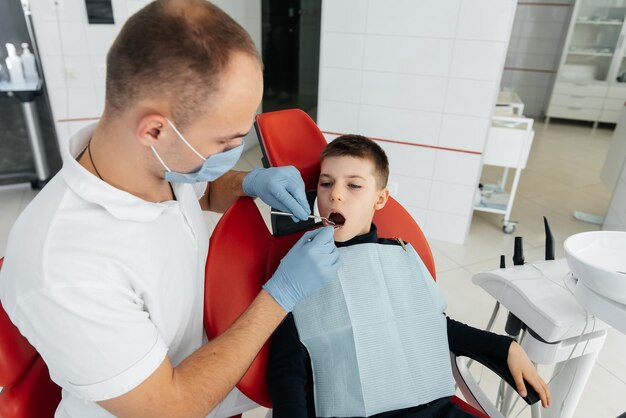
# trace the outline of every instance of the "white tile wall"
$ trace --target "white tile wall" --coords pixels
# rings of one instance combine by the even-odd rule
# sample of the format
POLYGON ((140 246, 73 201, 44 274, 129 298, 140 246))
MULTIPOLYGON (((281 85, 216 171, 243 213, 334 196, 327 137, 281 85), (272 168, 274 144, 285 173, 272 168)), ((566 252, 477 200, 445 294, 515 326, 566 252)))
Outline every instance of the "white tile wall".
POLYGON ((430 197, 428 206, 428 210, 438 212, 462 216, 466 215, 471 208, 474 193, 476 188, 473 186, 467 186, 442 182, 437 181, 433 181, 431 186, 430 197))
POLYGON ((422 179, 396 174, 391 174, 389 178, 389 184, 398 191, 391 192, 392 196, 404 206, 410 206, 421 209, 427 209, 423 196, 430 196, 431 182, 429 179, 422 179))
POLYGON ((415 74, 389 73, 364 71, 363 76, 361 101, 366 104, 387 106, 397 108, 439 112, 443 111, 447 78, 426 76, 415 74))
POLYGON ((428 239, 433 239, 458 244, 462 244, 470 224, 471 218, 465 215, 458 215, 437 211, 428 211, 426 217, 426 223, 421 224, 423 230, 428 239))
POLYGON ((450 69, 450 63, 452 58, 453 40, 449 39, 440 39, 408 37, 369 35, 365 46, 365 55, 363 65, 363 70, 416 74, 442 77, 447 75, 450 69), (399 49, 405 53, 398 54, 399 49))
POLYGON ((490 121, 487 117, 479 117, 443 114, 439 146, 449 148, 480 152, 483 150, 486 137, 490 121))
POLYGON ((320 96, 328 100, 341 101, 353 103, 357 103, 360 101, 362 81, 361 83, 362 74, 359 70, 355 70, 336 68, 328 68, 319 78, 319 88, 320 96))
POLYGON ((31 0, 30 3, 33 20, 37 22, 57 22, 57 20, 64 22, 74 22, 78 23, 83 22, 87 19, 87 15, 84 1, 80 0, 64 0, 62 10, 56 10, 50 7, 50 1, 35 0, 31 0))
POLYGON ((442 114, 440 113, 400 109, 388 107, 365 105, 361 105, 360 108, 358 126, 359 133, 365 134, 375 138, 396 138, 405 142, 410 142, 418 144, 433 145, 437 145, 440 134, 442 114))
POLYGON ((492 111, 497 95, 499 81, 493 81, 472 80, 451 78, 448 83, 445 105, 445 113, 450 114, 466 115, 479 117, 491 115, 492 111))
POLYGON ((450 73, 451 77, 493 81, 498 79, 502 71, 502 64, 506 50, 506 44, 501 42, 486 42, 459 40, 455 43, 454 56, 450 73))
MULTIPOLYGON (((341 1, 323 1, 322 12, 322 19, 324 23, 325 32, 356 33, 364 33, 366 26, 367 2, 362 0, 343 0, 341 1)), ((324 33, 322 33, 322 38, 324 41, 324 33)))
MULTIPOLYGON (((435 168, 436 149, 411 146, 400 144, 379 141, 378 143, 383 149, 388 156, 390 167, 390 171, 394 174, 402 175, 414 178, 425 179, 429 180, 433 178, 433 172, 435 168)), ((415 203, 414 206, 421 206, 419 203, 415 203)))
POLYGON ((327 67, 335 67, 351 69, 360 69, 363 63, 363 51, 365 35, 360 34, 340 33, 328 33, 325 41, 334 46, 333 48, 327 48, 322 51, 321 58, 327 67))
MULTIPOLYGON (((83 0, 63 0, 63 10, 53 11, 50 0, 30 0, 35 31, 42 60, 42 65, 46 81, 60 146, 64 147, 67 142, 67 135, 73 133, 80 126, 72 122, 71 128, 67 126, 70 122, 59 121, 65 119, 92 118, 99 116, 103 110, 105 93, 106 53, 128 17, 150 2, 150 0, 112 0, 115 25, 88 25, 87 20, 86 8, 83 0)), ((213 2, 221 7, 250 32, 255 43, 260 49, 261 43, 261 0, 218 0, 213 2)))
POLYGON ((452 152, 445 150, 436 150, 436 161, 434 166, 433 179, 439 181, 463 185, 470 186, 474 189, 478 184, 482 156, 480 155, 461 152, 452 152))
POLYGON ((115 25, 92 25, 87 32, 87 42, 89 51, 106 51, 110 48, 119 30, 115 25))
POLYGON ((408 0, 369 0, 368 4, 366 33, 378 34, 421 37, 430 38, 453 38, 457 27, 457 18, 461 0, 450 0, 431 2, 408 0))
POLYGON ((358 131, 359 104, 339 102, 328 100, 323 100, 320 93, 318 104, 318 120, 324 120, 323 129, 332 132, 344 133, 348 132, 353 133, 358 131))
POLYGON ((385 0, 337 1, 327 0, 323 2, 318 123, 324 131, 343 133, 359 133, 377 139, 389 157, 391 169, 390 185, 395 195, 420 224, 429 237, 459 243, 463 242, 471 219, 473 196, 480 172, 481 158, 502 72, 516 5, 515 0, 443 0, 435 2, 423 2, 411 0, 385 0))

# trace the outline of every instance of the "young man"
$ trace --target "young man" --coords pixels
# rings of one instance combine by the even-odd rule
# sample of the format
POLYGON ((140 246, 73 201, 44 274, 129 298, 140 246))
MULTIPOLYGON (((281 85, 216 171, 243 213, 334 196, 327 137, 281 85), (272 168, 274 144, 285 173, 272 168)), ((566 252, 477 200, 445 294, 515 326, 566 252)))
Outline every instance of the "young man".
POLYGON ((339 249, 342 263, 336 278, 311 297, 299 303, 273 336, 270 358, 269 379, 275 418, 346 417, 453 417, 470 416, 448 401, 454 393, 454 383, 450 365, 449 350, 458 354, 473 353, 489 357, 494 363, 510 369, 521 395, 526 396, 523 378, 537 390, 545 407, 549 404, 549 391, 521 347, 512 339, 473 328, 444 316, 445 302, 428 270, 410 244, 397 240, 379 238, 372 220, 375 212, 383 208, 390 196, 386 187, 389 171, 386 153, 374 142, 357 134, 337 137, 324 150, 321 157, 321 171, 317 191, 317 204, 320 214, 336 224, 334 238, 339 249))
POLYGON ((294 246, 251 306, 227 332, 207 345, 203 325, 204 268, 209 242, 208 230, 200 209, 223 211, 241 195, 256 196, 305 220, 309 210, 301 177, 295 168, 257 169, 249 173, 229 171, 237 161, 262 95, 261 63, 250 36, 224 12, 204 0, 156 0, 128 19, 107 55, 106 107, 100 121, 76 134, 65 152, 65 165, 19 217, 11 233, 0 278, 0 298, 8 316, 41 355, 53 379, 63 390, 63 398, 56 412, 56 417, 169 417, 231 416, 256 406, 236 390, 232 390, 272 331, 294 305, 328 280, 336 272, 338 256, 330 227, 307 234, 294 246))

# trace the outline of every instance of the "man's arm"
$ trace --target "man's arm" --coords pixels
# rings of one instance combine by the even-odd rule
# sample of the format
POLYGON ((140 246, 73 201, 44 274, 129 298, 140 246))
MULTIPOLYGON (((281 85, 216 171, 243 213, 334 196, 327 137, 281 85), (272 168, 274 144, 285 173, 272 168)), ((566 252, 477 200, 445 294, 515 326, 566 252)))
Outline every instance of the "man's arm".
POLYGON ((266 291, 261 291, 252 304, 232 326, 222 335, 206 344, 183 361, 178 367, 173 368, 167 357, 148 379, 126 394, 109 400, 98 402, 106 410, 119 417, 152 417, 157 416, 180 417, 204 417, 222 400, 241 378, 263 345, 287 313, 266 291))
POLYGON ((201 209, 221 213, 225 212, 239 197, 247 195, 243 192, 242 184, 244 179, 248 172, 244 172, 231 170, 214 181, 208 184, 206 192, 199 200, 201 209))
POLYGON ((334 244, 332 227, 324 227, 304 234, 281 261, 279 267, 250 306, 227 331, 195 352, 174 369, 167 359, 141 384, 126 394, 98 403, 114 415, 122 417, 151 417, 155 416, 180 417, 204 417, 220 402, 242 377, 263 345, 288 312, 292 310, 296 303, 314 293, 335 275, 339 267, 339 254, 334 244))

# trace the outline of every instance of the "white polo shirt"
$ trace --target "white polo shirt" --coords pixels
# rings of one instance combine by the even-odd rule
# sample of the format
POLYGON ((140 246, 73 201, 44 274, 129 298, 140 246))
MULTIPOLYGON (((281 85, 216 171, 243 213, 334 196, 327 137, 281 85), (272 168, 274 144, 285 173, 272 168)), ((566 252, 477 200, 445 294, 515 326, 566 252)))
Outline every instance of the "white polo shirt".
POLYGON ((71 158, 66 158, 62 169, 21 214, 10 233, 5 262, 0 274, 0 299, 10 318, 42 356, 49 368, 52 379, 63 388, 63 399, 56 413, 56 417, 108 417, 112 416, 94 402, 119 396, 138 386, 159 366, 167 354, 174 367, 200 347, 205 340, 203 325, 204 272, 209 240, 208 229, 197 200, 204 192, 206 185, 173 184, 177 201, 152 203, 115 188, 89 173, 74 159, 86 146, 94 131, 94 125, 81 130, 70 141, 71 158))

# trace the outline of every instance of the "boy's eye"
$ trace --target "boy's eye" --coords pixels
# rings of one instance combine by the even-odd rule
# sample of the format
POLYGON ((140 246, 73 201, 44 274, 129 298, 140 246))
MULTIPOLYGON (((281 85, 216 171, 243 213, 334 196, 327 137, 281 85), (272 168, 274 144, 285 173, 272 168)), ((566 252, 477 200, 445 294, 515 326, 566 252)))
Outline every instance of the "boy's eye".
POLYGON ((320 185, 320 187, 326 188, 331 186, 333 184, 330 182, 322 182, 318 185, 320 185))
POLYGON ((354 189, 358 189, 362 187, 362 186, 355 184, 349 184, 349 188, 354 189))

